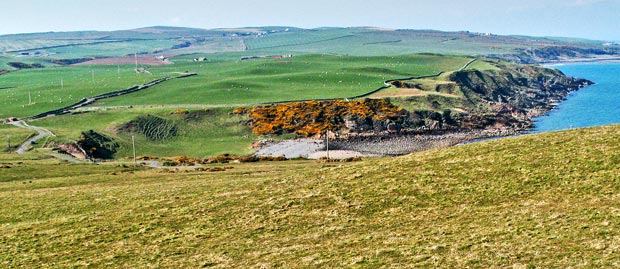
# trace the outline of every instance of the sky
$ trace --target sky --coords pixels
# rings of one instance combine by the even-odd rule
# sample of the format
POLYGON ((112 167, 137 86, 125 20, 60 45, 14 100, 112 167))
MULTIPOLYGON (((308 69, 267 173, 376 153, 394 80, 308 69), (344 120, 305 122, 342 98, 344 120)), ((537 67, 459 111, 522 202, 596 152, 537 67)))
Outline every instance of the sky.
POLYGON ((378 1, 358 0, 311 0, 305 1, 283 0, 183 0, 176 1, 147 0, 22 0, 18 1, 2 1, 0 21, 0 34, 28 33, 35 32, 93 30, 123 30, 151 26, 178 26, 211 29, 256 26, 291 26, 300 28, 367 26, 404 29, 429 29, 449 31, 468 31, 509 35, 552 36, 577 37, 601 40, 620 41, 620 0, 382 0, 378 1))

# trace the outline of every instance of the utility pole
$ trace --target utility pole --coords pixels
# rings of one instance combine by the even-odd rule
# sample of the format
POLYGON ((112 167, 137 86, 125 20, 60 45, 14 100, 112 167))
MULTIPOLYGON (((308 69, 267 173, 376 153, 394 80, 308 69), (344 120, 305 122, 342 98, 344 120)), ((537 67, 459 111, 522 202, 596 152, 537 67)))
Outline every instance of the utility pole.
POLYGON ((331 159, 330 158, 329 153, 329 130, 326 130, 326 148, 327 160, 331 159))
POLYGON ((136 158, 135 140, 134 135, 132 135, 132 141, 133 155, 133 159, 134 163, 137 163, 136 158))
POLYGON ((29 100, 28 105, 31 105, 32 103, 31 93, 29 90, 29 100))

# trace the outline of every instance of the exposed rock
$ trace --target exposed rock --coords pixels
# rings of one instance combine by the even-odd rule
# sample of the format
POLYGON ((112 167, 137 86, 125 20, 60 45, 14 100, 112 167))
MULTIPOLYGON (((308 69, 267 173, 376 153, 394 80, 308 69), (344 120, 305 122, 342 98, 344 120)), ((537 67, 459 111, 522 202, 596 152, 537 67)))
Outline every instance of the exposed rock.
POLYGON ((67 143, 63 144, 59 144, 58 147, 61 151, 70 155, 77 159, 84 160, 89 159, 89 157, 87 154, 79 145, 71 143, 67 143))

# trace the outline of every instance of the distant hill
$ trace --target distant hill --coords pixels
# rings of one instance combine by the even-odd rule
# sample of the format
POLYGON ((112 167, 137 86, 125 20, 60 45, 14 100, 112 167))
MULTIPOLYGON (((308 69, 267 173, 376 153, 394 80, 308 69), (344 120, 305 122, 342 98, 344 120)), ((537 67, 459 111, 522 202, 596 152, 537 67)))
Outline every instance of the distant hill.
POLYGON ((367 27, 337 28, 339 27, 308 29, 277 26, 217 29, 204 29, 163 26, 154 26, 128 30, 31 33, 0 36, 0 51, 4 57, 27 56, 60 59, 118 56, 131 53, 148 54, 164 53, 168 55, 199 53, 233 53, 231 57, 237 57, 241 54, 283 54, 330 54, 364 56, 412 54, 410 53, 432 53, 458 55, 481 55, 495 57, 523 63, 532 63, 582 58, 620 56, 620 45, 602 41, 556 37, 504 36, 487 33, 478 33, 465 31, 455 32, 446 32, 430 30, 410 30, 367 27))

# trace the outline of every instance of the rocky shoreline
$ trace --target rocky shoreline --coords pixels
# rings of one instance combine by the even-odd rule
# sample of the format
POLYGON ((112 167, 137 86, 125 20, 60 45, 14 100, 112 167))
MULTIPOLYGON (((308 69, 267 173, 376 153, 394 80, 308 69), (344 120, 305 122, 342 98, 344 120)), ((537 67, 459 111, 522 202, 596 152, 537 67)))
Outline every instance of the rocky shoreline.
MULTIPOLYGON (((369 156, 395 156, 433 149, 451 146, 478 139, 510 136, 522 133, 533 127, 532 118, 546 114, 553 109, 571 93, 594 83, 587 80, 568 77, 558 70, 530 65, 516 65, 487 61, 487 63, 498 67, 495 71, 461 70, 446 76, 450 83, 439 83, 433 88, 418 88, 423 84, 415 79, 411 80, 395 81, 393 88, 416 88, 429 94, 404 99, 404 102, 427 105, 426 109, 400 110, 390 107, 389 98, 386 104, 378 104, 376 100, 369 99, 354 106, 351 111, 342 109, 325 109, 333 107, 331 103, 313 103, 312 109, 301 110, 297 113, 289 113, 282 117, 275 117, 270 114, 261 115, 262 126, 253 121, 253 129, 262 131, 283 130, 274 123, 280 123, 284 126, 291 126, 295 123, 302 127, 313 126, 316 130, 310 135, 293 128, 289 132, 320 138, 325 136, 325 131, 330 130, 330 150, 338 150, 359 153, 369 156), (366 108, 369 112, 361 116, 350 112, 362 110, 358 108, 366 108), (303 118, 286 118, 288 114, 306 116, 303 118)), ((317 140, 306 146, 299 144, 304 142, 278 142, 267 150, 259 149, 257 155, 281 155, 306 158, 314 153, 323 149, 322 140, 317 140)), ((274 107, 262 108, 276 111, 288 111, 293 108, 305 107, 303 103, 287 107, 274 107)))
MULTIPOLYGON (((329 157, 335 159, 359 157, 399 156, 422 151, 453 146, 479 139, 514 136, 522 132, 514 129, 505 128, 489 130, 481 129, 474 130, 440 131, 429 133, 408 133, 375 135, 371 134, 360 135, 343 138, 331 138, 329 142, 329 157)), ((274 157, 284 156, 289 159, 299 158, 318 159, 327 157, 326 139, 316 139, 304 138, 288 140, 263 142, 254 155, 274 157)))
POLYGON ((361 136, 351 137, 330 141, 330 149, 337 150, 345 150, 359 152, 366 155, 385 156, 397 156, 439 148, 443 148, 452 146, 479 139, 512 136, 521 133, 513 129, 505 128, 503 129, 497 129, 489 130, 483 129, 452 131, 438 132, 427 134, 392 134, 377 136, 361 136))

